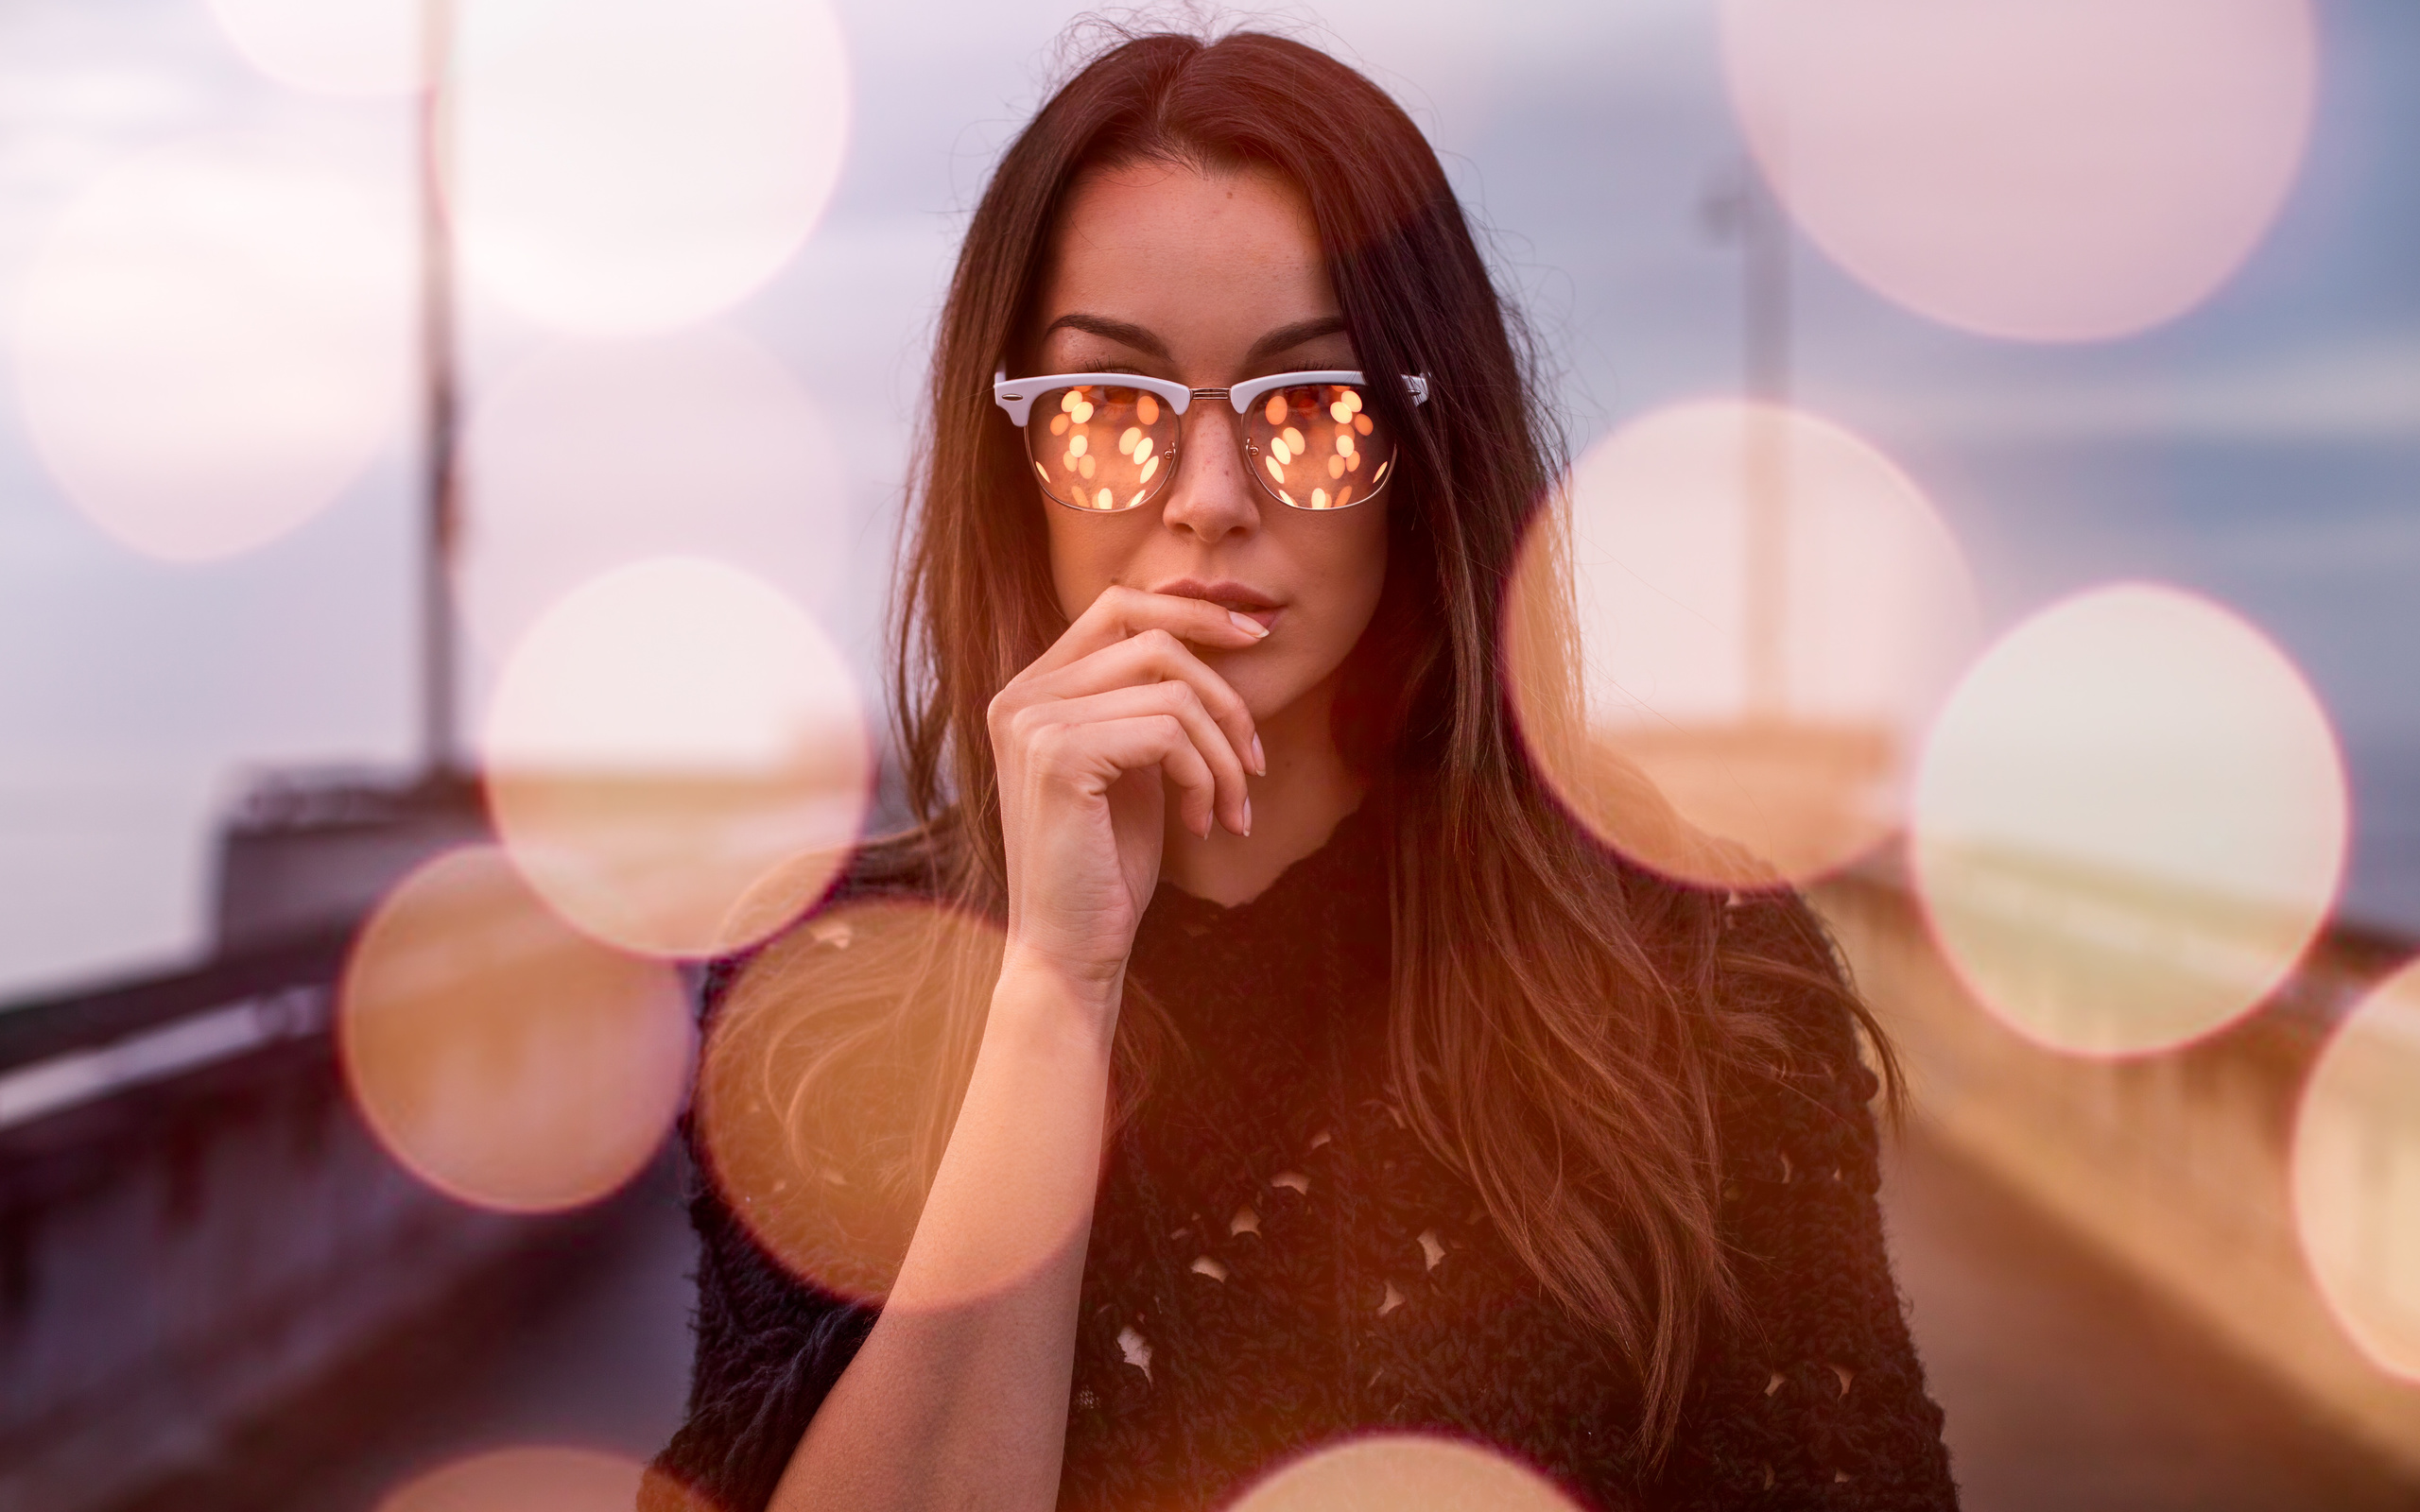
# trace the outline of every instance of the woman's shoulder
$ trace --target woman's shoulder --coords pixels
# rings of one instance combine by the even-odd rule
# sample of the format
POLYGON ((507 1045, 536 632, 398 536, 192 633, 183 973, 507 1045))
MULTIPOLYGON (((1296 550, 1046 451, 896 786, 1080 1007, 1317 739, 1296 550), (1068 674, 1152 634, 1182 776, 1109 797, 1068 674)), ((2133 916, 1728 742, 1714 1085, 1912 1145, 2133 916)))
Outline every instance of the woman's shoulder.
POLYGON ((701 1017, 711 1018, 735 983, 769 956, 788 954, 807 944, 833 915, 856 905, 886 902, 932 902, 945 895, 950 820, 945 818, 915 828, 869 839, 857 845, 820 895, 763 938, 707 961, 700 971, 699 1002, 701 1017))
POLYGON ((1804 895, 1783 888, 1745 894, 1726 902, 1717 981, 1734 1032, 1722 1070, 1717 1110, 1726 1165, 1732 1173, 1793 1181, 1793 1172, 1844 1184, 1849 1194, 1870 1194, 1879 1179, 1876 1097, 1890 1088, 1885 1107, 1897 1103, 1897 1076, 1888 1040, 1858 996, 1828 930, 1804 895))
POLYGON ((1826 923, 1802 892, 1781 887, 1734 895, 1725 901, 1720 960, 1723 986, 1732 1002, 1769 1020, 1799 1053, 1835 1062, 1858 1061, 1862 1039, 1872 1033, 1871 1020, 1856 991, 1847 966, 1826 923))
POLYGON ((1858 994, 1830 931, 1805 895, 1784 883, 1729 888, 1681 882, 1616 856, 1624 904, 1646 947, 1671 986, 1699 999, 1729 1101, 1804 1100, 1810 1092, 1839 1109, 1871 1103, 1891 1062, 1887 1042, 1858 994))

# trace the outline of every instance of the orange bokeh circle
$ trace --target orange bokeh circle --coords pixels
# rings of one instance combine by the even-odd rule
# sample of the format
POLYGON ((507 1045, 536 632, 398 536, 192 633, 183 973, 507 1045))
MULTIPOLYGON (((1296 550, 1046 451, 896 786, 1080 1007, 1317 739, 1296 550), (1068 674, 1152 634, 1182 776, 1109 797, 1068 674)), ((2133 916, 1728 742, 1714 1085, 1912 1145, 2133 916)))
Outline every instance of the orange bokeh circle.
POLYGON ((289 532, 326 507, 358 478, 401 425, 409 370, 407 224, 405 202, 354 163, 273 139, 233 135, 188 140, 141 155, 104 175, 60 216, 28 267, 12 336, 26 422, 37 454, 68 498, 101 529, 141 554, 180 562, 220 558, 251 550, 289 532))
POLYGON ((2293 1215, 2303 1252, 2321 1295, 2347 1336, 2378 1368, 2402 1380, 2420 1383, 2420 963, 2412 961, 2370 991, 2336 1029, 2308 1075, 2295 1123, 2290 1167, 2293 1215))
POLYGON ((2327 714, 2290 661, 2258 630, 2224 608, 2178 589, 2122 583, 2074 596, 2028 618, 1982 655, 1944 709, 1923 757, 1910 845, 1915 881, 1933 936, 1976 997, 2021 1033, 2061 1051, 2109 1056, 2164 1051, 2213 1032, 2256 1006, 2284 978, 2325 919, 2337 893, 2347 840, 2348 798, 2327 714))
MULTIPOLYGON (((864 900, 837 904, 768 944, 736 976, 709 1031, 693 1117, 708 1172, 729 1205, 766 1248, 797 1275, 840 1295, 877 1300, 890 1292, 922 1209, 925 1175, 911 1152, 930 1109, 955 1101, 977 1045, 1005 940, 999 928, 944 906, 903 900, 864 900)), ((1026 1274, 1075 1237, 1084 1214, 1020 1210, 1018 1231, 977 1264, 923 1292, 926 1303, 946 1303, 991 1293, 1026 1274)))
POLYGON ((494 692, 482 739, 488 804, 500 837, 536 890, 579 929, 631 951, 700 959, 745 947, 815 903, 856 843, 871 797, 873 751, 855 678, 836 646, 802 610, 754 576, 705 558, 665 558, 610 571, 565 596, 521 639, 494 692))
POLYGON ((1920 490, 1880 452, 1841 427, 1796 410, 1752 402, 1704 401, 1664 408, 1632 422, 1584 454, 1563 490, 1567 514, 1544 514, 1526 541, 1508 600, 1504 642, 1508 680, 1530 754, 1568 807, 1598 835, 1639 863, 1689 883, 1732 886, 1806 881, 1856 860, 1900 825, 1914 746, 1979 634, 1973 586, 1960 547, 1920 490))
POLYGON ((694 1031, 679 980, 666 965, 611 950, 566 927, 529 891, 500 850, 480 846, 446 852, 409 874, 372 913, 351 950, 339 986, 336 1020, 337 1051, 348 1086, 369 1126, 396 1159, 428 1184, 467 1204, 510 1211, 557 1211, 603 1198, 639 1173, 659 1146, 679 1109, 693 1061, 694 1031))
POLYGON ((628 1512, 643 1499, 651 1509, 679 1507, 684 1512, 714 1512, 709 1503, 670 1484, 662 1474, 622 1455, 562 1446, 521 1445, 472 1454, 421 1473, 390 1491, 379 1503, 377 1512, 628 1512))
POLYGON ((1760 168, 1808 236, 1840 265, 1882 294, 1935 320, 1995 336, 2045 341, 2104 339, 2141 331, 2190 310, 2231 276, 2271 225, 2296 176, 2310 132, 2318 77, 2318 26, 2308 0, 2030 0, 2013 4, 1911 4, 1907 0, 1723 0, 1721 35, 1731 101, 1760 168))
POLYGON ((1536 1472, 1501 1453, 1461 1440, 1410 1434, 1379 1434, 1320 1449, 1264 1478, 1233 1505, 1233 1512, 1577 1512, 1576 1503, 1536 1472))

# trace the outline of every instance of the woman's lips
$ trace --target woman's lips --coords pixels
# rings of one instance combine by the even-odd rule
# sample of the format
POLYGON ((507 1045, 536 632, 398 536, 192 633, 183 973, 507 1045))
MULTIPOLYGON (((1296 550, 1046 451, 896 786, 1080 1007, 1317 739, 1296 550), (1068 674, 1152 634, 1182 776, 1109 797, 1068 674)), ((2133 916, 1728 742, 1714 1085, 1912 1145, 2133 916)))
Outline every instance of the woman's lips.
POLYGON ((1232 582, 1204 583, 1187 578, 1160 585, 1151 590, 1155 593, 1204 600, 1251 618, 1267 629, 1271 628, 1283 612, 1282 606, 1243 585, 1232 582))

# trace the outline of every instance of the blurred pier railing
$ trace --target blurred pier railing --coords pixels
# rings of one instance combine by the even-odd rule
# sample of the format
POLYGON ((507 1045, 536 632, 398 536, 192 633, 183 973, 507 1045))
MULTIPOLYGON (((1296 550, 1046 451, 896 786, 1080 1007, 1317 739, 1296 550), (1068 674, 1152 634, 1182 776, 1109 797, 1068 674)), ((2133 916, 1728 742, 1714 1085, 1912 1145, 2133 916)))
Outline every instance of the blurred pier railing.
MULTIPOLYGON (((288 1402, 359 1351, 436 1311, 455 1289, 537 1236, 538 1223, 470 1210, 419 1184, 377 1143, 346 1095, 326 1024, 351 927, 335 922, 303 936, 234 949, 197 970, 0 1010, 0 1512, 91 1512, 215 1460, 233 1431, 288 1402)), ((2410 950, 2405 943, 2342 929, 2326 936, 2290 986, 2254 1017, 2183 1051, 2122 1061, 2058 1055, 2019 1035, 1974 1001, 1934 945, 1913 899, 1891 877, 1869 873, 1825 883, 1815 894, 1913 1072, 1919 1118, 2204 1320, 2210 1333, 2268 1368, 2344 1429, 2420 1473, 2420 1390, 2394 1382, 2348 1343, 2314 1287, 2296 1239, 2287 1190, 2293 1114, 2312 1060, 2349 1004, 2410 950)))
POLYGON ((346 1097, 327 1031, 327 1009, 350 931, 333 928, 281 943, 244 948, 196 970, 0 1010, 0 1512, 87 1512, 211 1461, 231 1430, 284 1401, 383 1333, 407 1323, 525 1234, 529 1223, 465 1209, 420 1185, 379 1147, 346 1097))
POLYGON ((2316 943, 2293 977, 2256 1013, 2209 1038, 2161 1055, 2104 1059, 2062 1054, 2018 1033, 1977 1001, 1934 943, 1916 901, 1898 879, 1877 870, 1839 877, 1812 889, 1868 999, 1894 1039, 1911 1075, 1915 1113, 1959 1152, 1993 1172, 2202 1320, 2211 1335, 2273 1373, 2352 1436, 2420 1474, 2420 1389, 2389 1377, 2348 1340, 2315 1284, 2297 1237, 2289 1186, 2295 1114, 2308 1073, 2333 1027, 2357 999, 2412 951, 2410 943, 2354 928, 2334 928, 2316 943))

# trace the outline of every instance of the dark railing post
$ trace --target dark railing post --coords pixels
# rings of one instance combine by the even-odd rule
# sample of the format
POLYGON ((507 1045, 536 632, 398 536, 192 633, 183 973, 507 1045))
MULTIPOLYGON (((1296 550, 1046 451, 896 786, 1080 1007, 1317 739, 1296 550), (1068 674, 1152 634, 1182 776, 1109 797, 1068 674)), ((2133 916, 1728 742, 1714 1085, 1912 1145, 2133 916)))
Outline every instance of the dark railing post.
POLYGON ((453 48, 453 0, 424 0, 424 60, 425 76, 419 139, 424 404, 423 494, 424 520, 422 594, 421 719, 424 772, 434 781, 452 773, 458 761, 457 630, 451 575, 460 532, 458 458, 458 414, 452 248, 441 180, 454 149, 447 74, 453 48))

